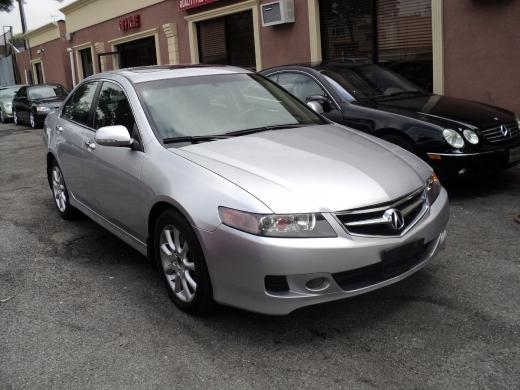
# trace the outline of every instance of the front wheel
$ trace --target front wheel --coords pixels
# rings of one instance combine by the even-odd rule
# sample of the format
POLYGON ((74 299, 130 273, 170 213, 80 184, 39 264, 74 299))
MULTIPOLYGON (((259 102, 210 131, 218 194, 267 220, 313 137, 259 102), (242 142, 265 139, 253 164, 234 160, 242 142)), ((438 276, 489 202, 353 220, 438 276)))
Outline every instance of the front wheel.
POLYGON ((15 125, 19 125, 21 124, 19 119, 18 116, 17 112, 14 109, 13 112, 13 120, 15 125))
POLYGON ((6 121, 3 110, 1 108, 0 111, 0 119, 1 123, 6 123, 6 121))
POLYGON ((31 128, 35 129, 39 126, 38 125, 37 121, 33 113, 31 111, 29 120, 31 128))
POLYGON ((154 231, 154 253, 158 268, 161 274, 169 295, 175 305, 182 310, 191 314, 201 315, 210 311, 213 305, 213 293, 208 271, 200 244, 191 226, 182 215, 173 210, 166 210, 158 219, 154 231))
POLYGON ((74 207, 70 205, 69 200, 69 195, 63 176, 62 172, 58 164, 54 160, 51 165, 50 174, 50 181, 55 202, 57 208, 60 215, 63 219, 70 220, 74 219, 78 216, 78 211, 74 207))

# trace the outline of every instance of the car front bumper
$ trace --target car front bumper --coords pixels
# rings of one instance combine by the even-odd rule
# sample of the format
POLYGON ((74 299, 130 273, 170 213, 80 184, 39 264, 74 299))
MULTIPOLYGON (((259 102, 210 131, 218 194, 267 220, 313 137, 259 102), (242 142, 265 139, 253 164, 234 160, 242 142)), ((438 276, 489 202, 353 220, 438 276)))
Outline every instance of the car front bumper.
POLYGON ((494 150, 472 153, 427 153, 428 158, 428 162, 436 172, 441 175, 450 175, 457 174, 462 175, 468 173, 486 170, 501 170, 516 165, 520 162, 520 142, 515 145, 510 147, 494 150))
POLYGON ((292 239, 254 236, 220 224, 214 232, 197 231, 202 242, 213 287, 214 299, 220 303, 256 312, 273 315, 285 315, 301 307, 345 298, 365 293, 402 280, 422 268, 443 248, 449 216, 449 208, 447 194, 443 188, 438 198, 418 223, 402 237, 356 237, 349 235, 331 215, 326 215, 339 237, 334 238, 292 239), (362 287, 346 290, 341 287, 341 276, 352 270, 364 269, 381 264, 383 252, 419 240, 424 240, 424 248, 410 266, 402 272, 387 279, 364 283, 362 287), (285 276, 289 289, 286 291, 267 291, 265 276, 285 276), (309 289, 307 282, 318 279, 326 281, 318 291, 309 289))

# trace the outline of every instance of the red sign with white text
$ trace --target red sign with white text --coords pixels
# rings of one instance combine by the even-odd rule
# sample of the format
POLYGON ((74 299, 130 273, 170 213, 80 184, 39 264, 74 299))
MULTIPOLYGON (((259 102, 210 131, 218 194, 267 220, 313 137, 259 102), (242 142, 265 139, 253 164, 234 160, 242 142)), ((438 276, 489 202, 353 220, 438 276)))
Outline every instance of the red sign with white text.
POLYGON ((119 22, 119 30, 124 31, 140 28, 141 24, 140 15, 133 15, 120 19, 119 22))
POLYGON ((179 10, 187 10, 193 8, 194 8, 208 4, 218 1, 219 0, 178 0, 178 6, 179 10))

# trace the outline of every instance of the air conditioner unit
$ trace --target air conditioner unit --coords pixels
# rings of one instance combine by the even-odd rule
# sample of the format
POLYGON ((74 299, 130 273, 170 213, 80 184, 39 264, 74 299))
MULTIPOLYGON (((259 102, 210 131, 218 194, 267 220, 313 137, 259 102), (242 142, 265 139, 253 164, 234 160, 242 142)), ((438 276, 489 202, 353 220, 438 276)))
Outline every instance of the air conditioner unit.
POLYGON ((272 2, 261 5, 262 24, 264 27, 296 22, 295 21, 294 10, 294 0, 278 0, 272 2))

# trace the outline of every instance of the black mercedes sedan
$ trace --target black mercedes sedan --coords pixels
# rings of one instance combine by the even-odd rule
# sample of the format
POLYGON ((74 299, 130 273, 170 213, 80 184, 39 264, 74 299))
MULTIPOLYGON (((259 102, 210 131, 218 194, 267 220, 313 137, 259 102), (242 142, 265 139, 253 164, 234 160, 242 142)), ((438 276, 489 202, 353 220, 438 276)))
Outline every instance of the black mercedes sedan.
POLYGON ((43 123, 47 114, 55 109, 59 108, 61 104, 65 99, 68 94, 67 90, 59 84, 38 84, 40 85, 26 86, 19 89, 12 102, 13 118, 15 124, 29 123, 32 128, 40 127, 43 123))
POLYGON ((447 178, 487 169, 496 170, 510 167, 520 162, 520 121, 517 115, 507 110, 481 103, 428 93, 410 81, 388 69, 375 64, 345 64, 324 63, 317 65, 295 65, 276 67, 259 72, 279 84, 330 120, 382 138, 418 155, 430 164, 438 174, 447 178))

